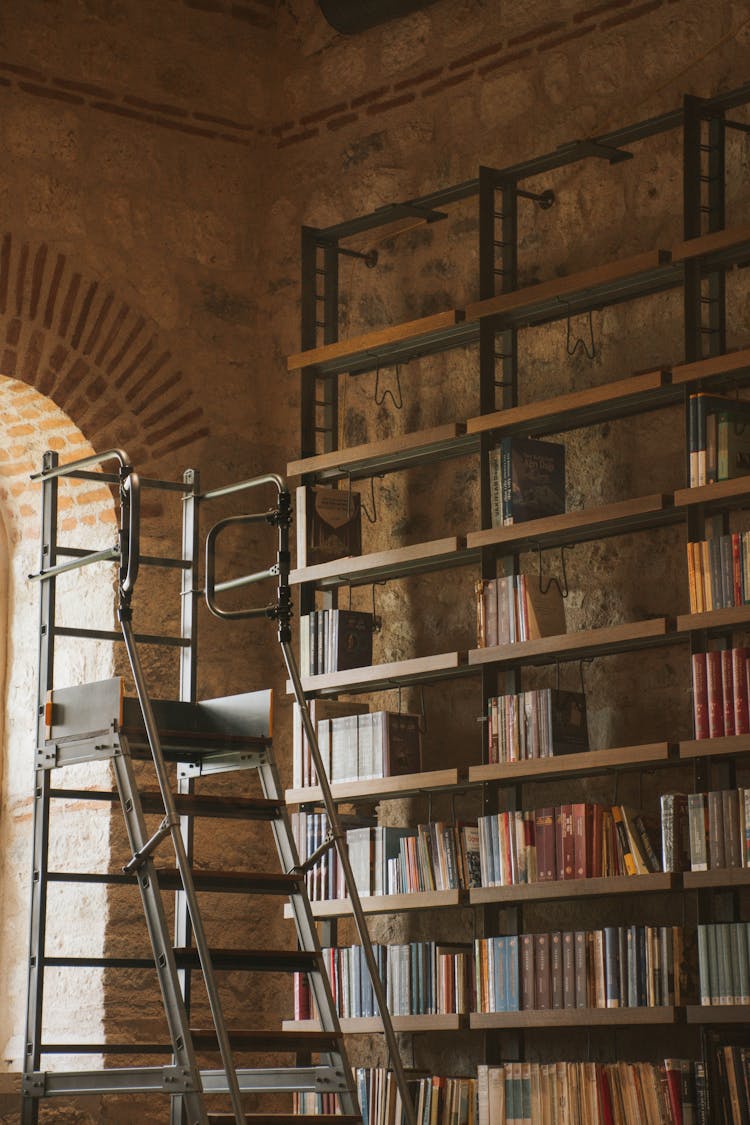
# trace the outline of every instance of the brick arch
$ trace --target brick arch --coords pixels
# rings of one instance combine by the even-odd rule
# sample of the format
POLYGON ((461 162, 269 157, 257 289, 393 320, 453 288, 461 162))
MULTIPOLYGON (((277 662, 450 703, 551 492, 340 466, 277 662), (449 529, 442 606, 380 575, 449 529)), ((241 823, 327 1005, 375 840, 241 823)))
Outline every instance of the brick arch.
POLYGON ((184 382, 182 374, 155 322, 107 283, 44 242, 25 241, 8 232, 0 243, 0 373, 29 385, 52 400, 75 423, 98 450, 123 445, 142 470, 174 451, 185 447, 207 435, 202 408, 184 382))

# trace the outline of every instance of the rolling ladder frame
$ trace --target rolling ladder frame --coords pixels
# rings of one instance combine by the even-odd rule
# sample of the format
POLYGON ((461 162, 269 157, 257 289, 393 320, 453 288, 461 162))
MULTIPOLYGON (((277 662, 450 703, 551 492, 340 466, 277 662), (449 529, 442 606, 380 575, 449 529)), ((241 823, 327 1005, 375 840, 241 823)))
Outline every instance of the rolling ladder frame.
MULTIPOLYGON (((289 892, 300 949, 313 955, 306 968, 320 1017, 321 1033, 309 1033, 310 1049, 321 1055, 318 1066, 237 1070, 216 984, 215 969, 203 928, 191 866, 193 814, 179 814, 166 766, 157 718, 148 693, 138 651, 138 643, 180 646, 180 702, 195 704, 199 586, 199 503, 261 486, 274 485, 278 503, 268 511, 221 520, 206 537, 206 602, 212 614, 223 619, 262 617, 277 620, 278 637, 323 789, 331 830, 328 847, 337 847, 380 1011, 390 1057, 408 1125, 414 1125, 414 1110, 338 816, 329 788, 292 648, 289 531, 292 519, 290 495, 282 479, 272 473, 200 495, 198 472, 187 470, 182 483, 139 479, 123 450, 114 450, 60 466, 56 453, 45 453, 42 470, 34 476, 42 485, 41 571, 31 577, 41 584, 29 975, 22 1097, 22 1125, 36 1125, 42 1099, 75 1094, 150 1093, 171 1094, 171 1125, 204 1125, 209 1121, 203 1094, 229 1094, 234 1122, 246 1121, 240 1094, 259 1091, 336 1093, 342 1112, 352 1121, 359 1113, 356 1091, 321 954, 320 945, 274 762, 267 748, 255 754, 231 753, 178 763, 178 801, 190 800, 196 777, 203 773, 257 767, 265 800, 277 807, 271 823, 284 874, 295 881, 289 892), (172 1062, 162 1067, 123 1067, 71 1072, 41 1070, 41 1055, 92 1050, 87 1044, 47 1045, 42 1038, 45 965, 56 963, 45 955, 47 892, 54 875, 48 871, 49 818, 52 798, 70 796, 71 790, 52 788, 52 771, 69 761, 99 760, 112 759, 132 853, 122 876, 100 878, 107 883, 137 877, 170 1033, 172 1062), (149 753, 155 768, 164 815, 158 831, 148 835, 126 739, 112 738, 110 748, 90 739, 90 754, 75 758, 52 740, 55 636, 76 636, 125 642, 149 753), (118 485, 121 514, 117 545, 99 552, 60 546, 57 541, 57 486, 61 477, 118 485), (121 632, 56 626, 56 577, 95 562, 119 562, 118 617, 121 632), (181 568, 181 635, 178 639, 134 633, 131 601, 140 565, 181 568), (278 528, 277 561, 263 571, 216 584, 215 553, 218 537, 227 526, 263 522, 278 528), (165 559, 140 556, 140 495, 142 487, 182 492, 184 509, 182 559, 165 559), (189 1024, 192 969, 188 963, 178 967, 174 947, 189 946, 191 935, 206 987, 215 1033, 191 1032, 189 1024), (153 856, 166 839, 172 839, 177 865, 174 945, 170 937, 153 856), (215 601, 219 592, 277 577, 277 597, 273 604, 249 610, 222 610, 215 601), (215 1034, 223 1069, 199 1070, 194 1039, 201 1046, 215 1034), (118 462, 117 474, 98 472, 100 464, 118 462)), ((151 1053, 134 1044, 127 1047, 131 1053, 151 1053)), ((98 799, 117 798, 118 794, 97 794, 98 799)), ((282 1038, 271 1031, 268 1041, 282 1038)), ((77 795, 92 798, 88 790, 77 795)))

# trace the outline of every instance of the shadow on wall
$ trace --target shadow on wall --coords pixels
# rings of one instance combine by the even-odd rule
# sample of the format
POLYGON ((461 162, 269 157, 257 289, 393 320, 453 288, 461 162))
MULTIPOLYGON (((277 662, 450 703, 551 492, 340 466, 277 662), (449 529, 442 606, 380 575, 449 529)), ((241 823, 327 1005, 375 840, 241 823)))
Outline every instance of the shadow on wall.
MULTIPOLYGON (((39 569, 40 489, 28 476, 40 468, 44 450, 55 449, 63 463, 95 452, 68 416, 38 391, 19 381, 0 376, 0 521, 0 686, 2 690, 0 783, 0 1069, 21 1070, 25 1018, 31 861, 33 773, 39 624, 38 589, 27 577, 39 569)), ((44 1038, 61 1042, 71 1038, 100 1042, 102 1038, 103 980, 99 970, 56 970, 45 975, 44 1038), (71 1012, 75 1013, 75 1030, 70 1023, 71 1012)), ((47 951, 72 955, 102 953, 108 912, 105 887, 52 884, 48 902, 47 951)), ((67 801, 55 801, 51 818, 49 858, 51 870, 106 869, 109 857, 109 809, 67 801)), ((61 483, 58 526, 61 544, 89 548, 111 546, 116 536, 115 506, 109 488, 90 482, 61 483)), ((113 567, 100 564, 58 579, 57 623, 99 629, 113 627, 113 567)), ((55 682, 58 687, 113 675, 112 646, 98 641, 59 638, 56 645, 55 682)), ((108 766, 98 764, 72 767, 52 783, 79 788, 110 787, 108 766)), ((71 1059, 57 1056, 45 1061, 60 1068, 70 1067, 71 1059)), ((90 1057, 76 1065, 93 1065, 90 1057)))

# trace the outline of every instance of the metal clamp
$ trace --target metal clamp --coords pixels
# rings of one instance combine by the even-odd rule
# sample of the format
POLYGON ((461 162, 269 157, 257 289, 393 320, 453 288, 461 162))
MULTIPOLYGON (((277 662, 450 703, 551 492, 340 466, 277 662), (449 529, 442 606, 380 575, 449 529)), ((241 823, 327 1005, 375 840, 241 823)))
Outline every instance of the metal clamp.
POLYGON ((129 861, 121 868, 125 874, 131 874, 137 871, 152 855, 161 842, 169 836, 173 827, 178 827, 181 819, 176 815, 166 816, 157 830, 143 846, 135 852, 129 861))

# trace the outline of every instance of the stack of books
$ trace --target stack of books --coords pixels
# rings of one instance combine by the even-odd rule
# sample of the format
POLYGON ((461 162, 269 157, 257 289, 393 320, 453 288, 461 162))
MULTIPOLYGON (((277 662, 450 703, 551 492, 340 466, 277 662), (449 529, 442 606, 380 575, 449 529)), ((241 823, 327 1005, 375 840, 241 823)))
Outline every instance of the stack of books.
POLYGON ((749 959, 750 937, 748 933, 750 922, 702 924, 698 926, 699 989, 701 1006, 724 1005, 750 1005, 750 964, 749 959))
POLYGON ((490 763, 519 761, 587 751, 589 749, 585 694, 546 688, 493 697, 488 700, 487 720, 488 740, 488 759, 490 763))
MULTIPOLYGON (((420 716, 402 713, 381 711, 371 713, 367 704, 314 699, 310 701, 311 718, 315 725, 320 752, 329 782, 375 779, 419 772, 421 759, 420 748, 420 716)), ((318 783, 299 707, 295 702, 293 724, 293 782, 295 789, 318 783)))
POLYGON ((699 613, 727 607, 738 607, 750 602, 750 531, 717 536, 705 540, 687 543, 690 613, 699 613))
MULTIPOLYGON (((477 1082, 476 1078, 431 1076, 413 1079, 409 1079, 418 1125, 478 1125, 477 1082)), ((392 1072, 382 1067, 360 1068, 353 1070, 364 1125, 406 1125, 400 1095, 392 1072)), ((294 1114, 301 1116, 308 1114, 335 1114, 338 1109, 336 1094, 294 1094, 294 1114)))
POLYGON ((300 617, 300 670, 303 677, 330 673, 368 666, 372 663, 372 642, 374 619, 372 613, 339 609, 316 610, 300 617))
POLYGON ((477 611, 477 647, 490 647, 564 634, 566 630, 563 598, 558 588, 552 585, 545 594, 541 592, 539 580, 535 575, 521 575, 478 580, 475 587, 477 611))
POLYGON ((743 647, 692 654, 692 674, 695 739, 717 738, 727 736, 750 733, 750 716, 748 680, 748 660, 750 649, 743 647))
POLYGON ((557 880, 646 874, 661 871, 661 866, 641 816, 622 806, 605 807, 597 804, 576 803, 524 812, 511 811, 478 818, 481 885, 488 887, 557 880))
POLYGON ((690 870, 701 871, 726 868, 750 867, 750 789, 740 789, 691 794, 687 797, 690 851, 690 870))
POLYGON ((485 1013, 528 1010, 673 1006, 680 1004, 683 937, 680 926, 621 926, 589 931, 570 931, 477 939, 475 943, 475 962, 477 1011, 485 1013))
POLYGON ((611 1125, 615 1122, 654 1125, 709 1125, 704 1065, 683 1059, 667 1059, 661 1064, 638 1062, 595 1063, 591 1062, 513 1063, 478 1067, 478 1125, 539 1125, 544 1122, 565 1125, 611 1125), (700 1106, 705 1106, 705 1116, 701 1116, 700 1106))
POLYGON ((722 480, 743 476, 750 473, 750 402, 701 392, 691 395, 689 400, 688 433, 690 465, 689 477, 691 487, 700 486, 722 480))

